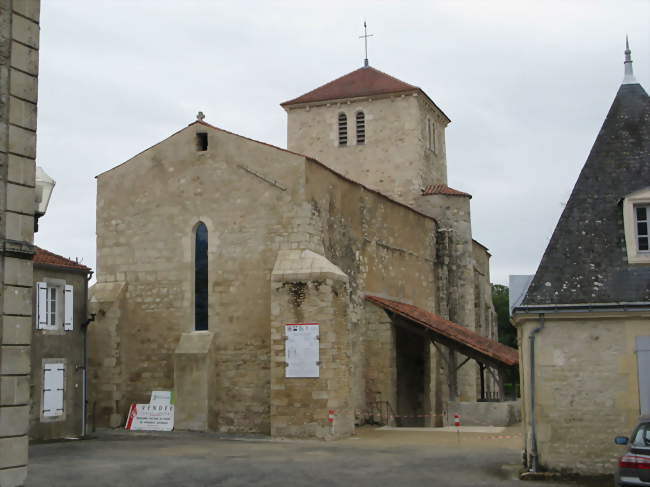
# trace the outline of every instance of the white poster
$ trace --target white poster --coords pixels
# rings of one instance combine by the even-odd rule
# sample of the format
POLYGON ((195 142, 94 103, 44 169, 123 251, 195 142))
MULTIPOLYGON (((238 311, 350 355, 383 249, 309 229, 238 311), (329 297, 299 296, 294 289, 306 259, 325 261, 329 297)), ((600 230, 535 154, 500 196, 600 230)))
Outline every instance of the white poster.
POLYGON ((286 334, 285 351, 285 360, 286 364, 285 375, 288 378, 319 378, 319 324, 313 323, 309 324, 291 324, 285 325, 286 334))
POLYGON ((171 404, 171 395, 172 397, 171 391, 152 391, 150 400, 150 404, 167 404, 167 405, 171 404))
POLYGON ((173 430, 174 424, 174 405, 154 404, 132 404, 130 408, 126 424, 125 429, 129 430, 158 431, 169 431, 173 430))

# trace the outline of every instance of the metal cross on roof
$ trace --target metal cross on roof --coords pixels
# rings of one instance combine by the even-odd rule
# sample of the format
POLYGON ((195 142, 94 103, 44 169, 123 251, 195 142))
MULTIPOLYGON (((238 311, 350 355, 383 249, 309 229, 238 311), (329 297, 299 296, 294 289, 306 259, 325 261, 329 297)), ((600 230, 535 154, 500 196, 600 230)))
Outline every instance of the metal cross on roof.
POLYGON ((368 57, 368 45, 367 43, 368 37, 374 36, 374 34, 367 34, 367 27, 365 19, 364 22, 364 35, 358 37, 364 39, 365 50, 364 67, 368 67, 369 66, 368 57))
POLYGON ((204 113, 201 111, 199 111, 196 117, 198 121, 203 121, 205 117, 204 113))

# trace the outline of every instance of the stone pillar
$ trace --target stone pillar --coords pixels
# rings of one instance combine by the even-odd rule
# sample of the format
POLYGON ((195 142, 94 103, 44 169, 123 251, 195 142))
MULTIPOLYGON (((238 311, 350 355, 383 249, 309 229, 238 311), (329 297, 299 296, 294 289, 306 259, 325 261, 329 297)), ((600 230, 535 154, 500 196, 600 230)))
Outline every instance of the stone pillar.
POLYGON ((32 269, 35 198, 34 186, 36 139, 36 118, 40 0, 0 0, 0 289, 0 486, 5 487, 23 486, 27 473, 27 458, 30 393, 30 349, 32 322, 32 269))
POLYGON ((127 287, 127 283, 115 282, 98 282, 89 289, 89 311, 96 315, 95 322, 89 325, 87 339, 88 369, 88 402, 92 410, 91 416, 93 421, 92 427, 109 427, 114 428, 124 425, 126 417, 119 412, 123 409, 125 379, 122 372, 120 329, 123 324, 121 319, 127 287))
POLYGON ((174 354, 175 423, 175 428, 181 430, 207 431, 209 423, 210 400, 215 374, 213 357, 211 355, 212 345, 214 334, 207 331, 196 331, 182 334, 174 354))
MULTIPOLYGON (((415 203, 417 209, 436 218, 439 223, 438 242, 437 246, 439 263, 443 264, 439 278, 445 279, 444 284, 439 282, 440 292, 447 295, 437 297, 444 318, 445 306, 448 314, 446 318, 477 332, 477 317, 475 311, 475 290, 473 245, 470 214, 470 200, 469 196, 429 195, 420 197, 415 203)), ((449 399, 465 401, 477 401, 478 381, 479 376, 477 366, 468 363, 456 372, 449 369, 448 373, 457 375, 458 397, 449 399)), ((460 354, 456 359, 459 364, 466 358, 460 354)))
POLYGON ((354 408, 352 394, 352 367, 349 316, 348 278, 341 270, 322 256, 307 250, 284 250, 279 252, 272 274, 271 309, 271 435, 282 437, 313 438, 329 439, 346 437, 354 433, 354 408), (285 324, 318 323, 320 364, 318 378, 285 378, 285 324), (334 410, 334 422, 328 422, 328 412, 334 410))

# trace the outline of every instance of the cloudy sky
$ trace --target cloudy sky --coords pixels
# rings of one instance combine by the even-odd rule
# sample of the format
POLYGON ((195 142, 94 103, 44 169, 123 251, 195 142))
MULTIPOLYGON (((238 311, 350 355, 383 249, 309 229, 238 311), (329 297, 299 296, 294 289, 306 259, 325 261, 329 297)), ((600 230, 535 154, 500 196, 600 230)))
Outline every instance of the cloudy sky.
POLYGON ((125 160, 191 122, 199 109, 206 113, 206 122, 280 147, 286 147, 286 114, 278 105, 363 65, 362 22, 368 20, 370 65, 425 90, 452 120, 447 130, 449 186, 472 193, 473 236, 491 249, 493 282, 506 283, 508 274, 534 273, 554 227, 622 79, 625 34, 629 34, 637 79, 650 90, 650 0, 484 1, 330 1, 44 0, 41 15, 41 50, 38 141, 38 163, 58 182, 47 214, 41 221, 36 244, 95 266, 95 176, 125 160))

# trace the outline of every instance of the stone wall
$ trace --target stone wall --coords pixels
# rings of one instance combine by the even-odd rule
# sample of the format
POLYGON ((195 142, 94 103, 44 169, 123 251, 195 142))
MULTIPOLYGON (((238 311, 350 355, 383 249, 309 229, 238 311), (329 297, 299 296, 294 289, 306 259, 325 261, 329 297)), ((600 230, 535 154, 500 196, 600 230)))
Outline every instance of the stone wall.
POLYGON ((97 317, 97 324, 90 329, 94 363, 118 367, 120 374, 105 367, 96 398, 98 425, 113 423, 124 419, 129 403, 147 401, 151 389, 169 389, 173 387, 173 356, 181 335, 193 331, 194 228, 200 220, 206 224, 209 234, 209 331, 214 334, 214 352, 216 359, 216 383, 211 400, 210 424, 220 431, 269 432, 270 275, 278 250, 282 248, 310 248, 313 238, 307 231, 310 207, 300 203, 304 177, 304 158, 200 123, 195 123, 125 163, 98 177, 97 224, 97 286, 124 284, 123 298, 116 308, 106 302, 107 314, 97 317), (208 133, 208 151, 198 151, 195 139, 198 132, 208 133))
MULTIPOLYGON (((537 439, 540 465, 547 469, 588 474, 611 473, 617 458, 623 450, 614 444, 613 438, 618 435, 629 436, 640 413, 639 404, 638 374, 635 351, 635 336, 650 336, 649 314, 645 313, 622 312, 618 313, 602 313, 593 311, 588 314, 563 313, 546 314, 544 328, 536 337, 536 401, 537 439)), ((540 324, 537 316, 520 316, 517 320, 522 358, 520 368, 522 389, 525 443, 526 450, 531 453, 530 424, 530 351, 528 335, 540 324)))
POLYGON ((368 98, 358 98, 337 102, 288 107, 288 138, 287 147, 291 150, 316 158, 339 173, 371 188, 378 190, 399 200, 409 202, 428 184, 446 184, 447 177, 444 135, 447 118, 420 93, 368 98), (338 146, 338 113, 346 113, 348 122, 348 146, 338 146), (365 113, 365 144, 356 145, 355 117, 358 110, 365 113), (428 145, 427 121, 436 123, 438 143, 435 152, 428 145))
POLYGON ((29 388, 32 299, 32 271, 34 211, 34 184, 36 145, 36 117, 37 97, 40 0, 0 0, 0 253, 0 385, 0 485, 7 487, 22 485, 27 473, 27 457, 30 392, 29 388))
POLYGON ((354 430, 354 414, 352 390, 352 355, 349 313, 348 278, 343 272, 320 255, 304 250, 286 250, 279 253, 272 276, 271 294, 271 435, 282 437, 313 437, 327 439, 349 436, 354 430), (317 323, 319 327, 319 378, 286 378, 285 361, 286 324, 317 323), (329 421, 330 411, 333 421, 329 421))
MULTIPOLYGON (((307 167, 306 180, 306 196, 312 208, 313 226, 318 228, 323 242, 324 255, 349 277, 350 299, 350 315, 353 357, 353 387, 358 422, 374 410, 377 401, 388 401, 393 409, 397 408, 396 352, 393 325, 383 311, 378 313, 364 302, 365 294, 377 295, 413 304, 436 313, 436 221, 386 197, 343 178, 316 162, 310 162, 307 167)), ((435 404, 435 399, 427 397, 427 404, 435 404)), ((435 349, 430 355, 435 360, 435 349)))
POLYGON ((34 265, 34 282, 39 282, 56 279, 74 286, 74 307, 73 330, 34 330, 32 337, 31 352, 31 391, 32 397, 30 415, 30 426, 29 433, 30 439, 43 440, 83 436, 83 391, 84 387, 83 366, 84 355, 83 346, 84 342, 82 325, 87 319, 87 287, 86 273, 58 268, 34 265), (64 417, 53 421, 43 421, 41 415, 43 392, 43 368, 44 360, 58 361, 55 359, 63 359, 65 364, 64 403, 64 417))

